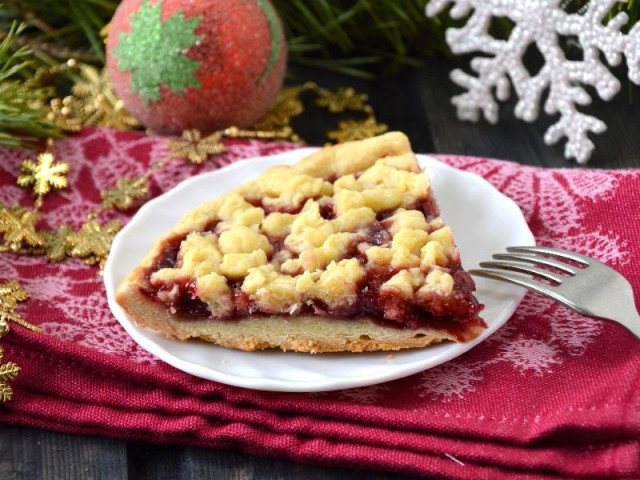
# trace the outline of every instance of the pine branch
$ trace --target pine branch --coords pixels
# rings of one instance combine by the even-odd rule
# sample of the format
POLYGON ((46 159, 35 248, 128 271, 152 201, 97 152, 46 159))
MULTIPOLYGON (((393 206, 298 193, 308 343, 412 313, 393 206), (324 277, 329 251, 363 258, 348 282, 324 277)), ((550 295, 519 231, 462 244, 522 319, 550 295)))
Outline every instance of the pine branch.
POLYGON ((35 148, 38 144, 38 139, 59 136, 59 129, 47 120, 48 110, 45 105, 47 100, 53 93, 51 89, 39 86, 31 79, 32 73, 29 68, 31 63, 31 51, 25 47, 14 49, 13 44, 25 27, 14 21, 5 37, 0 43, 0 145, 18 148, 35 148))
POLYGON ((435 19, 427 18, 424 11, 425 0, 393 0, 385 1, 363 0, 356 2, 344 0, 319 0, 311 2, 303 0, 273 0, 272 2, 282 19, 289 44, 289 64, 311 66, 370 79, 382 70, 388 73, 393 73, 403 66, 419 64, 423 58, 434 55, 447 55, 449 51, 444 39, 443 30, 454 23, 446 15, 435 19))
POLYGON ((11 20, 18 19, 28 26, 23 34, 37 57, 41 53, 59 62, 72 58, 77 60, 88 61, 101 65, 105 62, 103 37, 101 33, 110 20, 118 5, 119 0, 4 0, 3 12, 0 16, 0 29, 6 30, 11 20), (72 53, 78 51, 83 52, 83 60, 72 53), (42 53, 37 47, 43 47, 42 53))

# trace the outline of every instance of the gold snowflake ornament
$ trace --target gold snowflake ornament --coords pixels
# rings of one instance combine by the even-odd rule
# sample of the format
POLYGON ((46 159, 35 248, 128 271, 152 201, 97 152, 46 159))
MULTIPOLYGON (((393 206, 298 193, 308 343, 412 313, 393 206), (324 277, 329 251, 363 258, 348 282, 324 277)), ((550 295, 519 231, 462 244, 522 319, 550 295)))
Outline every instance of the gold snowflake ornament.
POLYGON ((33 185, 33 194, 37 196, 42 196, 47 194, 52 189, 59 189, 67 187, 67 180, 66 175, 68 171, 68 164, 61 162, 56 162, 54 157, 50 152, 46 152, 39 155, 36 162, 29 160, 23 160, 21 164, 21 170, 22 174, 17 178, 17 184, 23 187, 27 187, 33 185))
POLYGON ((333 92, 329 90, 321 89, 319 93, 319 97, 316 103, 318 106, 326 108, 333 113, 339 113, 347 110, 356 111, 364 111, 366 104, 368 98, 366 94, 360 94, 350 87, 342 87, 333 92))
POLYGON ((81 130, 84 126, 93 125, 124 130, 140 127, 139 122, 127 112, 122 101, 116 96, 105 68, 101 71, 89 65, 81 64, 79 68, 80 72, 79 78, 72 88, 72 94, 63 98, 55 98, 51 100, 48 119, 64 130, 75 132, 81 130))
MULTIPOLYGON (((19 286, 17 282, 14 280, 0 284, 0 338, 9 331, 9 321, 15 322, 23 325, 27 325, 33 329, 38 330, 37 328, 23 321, 17 310, 19 302, 25 301, 29 296, 28 292, 19 286)), ((0 347, 0 402, 5 402, 11 400, 14 392, 8 382, 15 380, 20 370, 17 364, 12 362, 2 363, 3 357, 3 351, 0 347)))
POLYGON ((290 125, 291 118, 299 115, 304 112, 304 107, 300 97, 301 87, 284 87, 278 94, 271 108, 268 113, 254 124, 253 128, 257 130, 276 130, 290 125))
MULTIPOLYGON (((0 284, 0 338, 6 334, 10 330, 9 322, 13 322, 35 331, 41 331, 39 328, 24 321, 17 310, 19 303, 28 299, 29 293, 25 290, 14 280, 0 284)), ((20 370, 17 364, 12 362, 2 363, 4 351, 0 347, 0 403, 11 400, 14 392, 8 382, 15 380, 20 370)))
POLYGON ((71 256, 83 259, 88 264, 92 265, 99 264, 101 268, 103 267, 108 255, 112 241, 122 226, 120 222, 116 221, 111 221, 102 225, 95 221, 91 220, 82 225, 81 230, 68 235, 67 240, 70 247, 69 252, 71 256))
POLYGON ((67 238, 68 236, 73 230, 69 225, 63 225, 54 232, 42 231, 40 233, 44 240, 44 249, 47 259, 53 262, 59 262, 65 259, 69 249, 67 238))
POLYGON ((224 152, 225 148, 221 141, 221 134, 217 132, 206 137, 202 138, 200 131, 196 129, 183 131, 181 139, 168 142, 170 153, 169 157, 172 159, 186 159, 195 164, 201 164, 211 155, 219 154, 224 152))
POLYGON ((3 283, 0 286, 0 338, 9 331, 9 321, 35 332, 42 332, 40 328, 24 320, 17 310, 19 302, 26 301, 29 297, 29 293, 25 290, 14 280, 3 283))
POLYGON ((120 129, 129 129, 139 127, 139 122, 129 114, 121 100, 117 98, 105 68, 100 71, 90 65, 82 64, 80 68, 81 79, 72 88, 72 92, 77 100, 83 106, 85 115, 84 124, 120 129))
POLYGON ((8 321, 13 321, 17 323, 21 322, 22 318, 17 311, 19 302, 23 302, 29 298, 29 293, 24 289, 14 280, 8 281, 0 285, 0 320, 3 324, 4 328, 0 330, 0 337, 8 331, 8 321))
POLYGON ((71 95, 63 98, 55 98, 51 100, 49 106, 50 110, 47 115, 47 119, 64 131, 71 132, 79 132, 85 124, 83 104, 71 95))
POLYGON ((4 403, 11 400, 13 396, 13 391, 8 382, 15 380, 20 370, 17 364, 10 362, 2 364, 3 352, 0 347, 0 402, 4 403))
POLYGON ((330 131, 327 133, 327 137, 339 143, 355 140, 359 140, 375 136, 385 132, 388 130, 388 126, 383 123, 378 123, 373 116, 370 116, 364 120, 348 120, 339 122, 337 130, 330 131))
POLYGON ((102 208, 109 208, 114 207, 121 210, 125 210, 129 208, 134 204, 135 200, 145 197, 149 193, 148 184, 148 177, 145 175, 137 177, 124 177, 118 180, 115 188, 101 192, 102 204, 102 208))
POLYGON ((43 246, 45 241, 43 237, 36 231, 35 227, 37 220, 37 213, 23 209, 19 208, 7 208, 0 210, 0 234, 2 234, 5 242, 11 250, 17 251, 26 246, 31 247, 39 247, 43 246))

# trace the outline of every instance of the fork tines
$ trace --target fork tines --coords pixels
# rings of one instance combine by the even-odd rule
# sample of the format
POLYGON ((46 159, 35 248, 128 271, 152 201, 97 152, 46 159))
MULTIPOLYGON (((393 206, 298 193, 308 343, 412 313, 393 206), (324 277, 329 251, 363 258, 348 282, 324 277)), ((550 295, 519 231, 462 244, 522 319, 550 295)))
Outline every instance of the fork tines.
POLYGON ((595 260, 587 256, 574 252, 549 247, 535 246, 516 246, 514 247, 508 247, 505 249, 509 252, 527 253, 543 255, 572 261, 580 264, 586 266, 590 265, 595 260))
POLYGON ((492 255, 494 261, 480 262, 481 269, 470 269, 469 272, 475 275, 516 284, 539 293, 567 306, 584 315, 611 320, 625 327, 640 339, 640 317, 635 306, 633 287, 620 273, 600 261, 577 253, 546 247, 507 247, 507 252, 492 255))
POLYGON ((569 276, 574 276, 580 269, 588 267, 590 259, 580 254, 546 247, 522 246, 524 247, 509 247, 505 250, 511 253, 501 253, 492 255, 492 258, 499 261, 486 261, 480 263, 480 267, 490 270, 471 269, 470 273, 484 277, 507 281, 548 295, 549 289, 556 285, 560 285, 569 276), (545 284, 519 274, 525 274, 546 280, 552 284, 545 284), (571 261, 581 266, 576 266, 554 259, 554 258, 571 261), (537 268, 546 267, 547 269, 537 268))

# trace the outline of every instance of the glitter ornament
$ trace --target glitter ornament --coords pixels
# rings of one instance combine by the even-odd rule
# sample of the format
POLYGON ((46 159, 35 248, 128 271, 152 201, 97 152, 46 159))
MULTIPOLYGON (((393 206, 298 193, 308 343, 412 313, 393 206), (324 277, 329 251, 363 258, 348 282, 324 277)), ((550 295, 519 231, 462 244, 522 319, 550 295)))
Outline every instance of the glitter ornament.
POLYGON ((565 12, 561 7, 561 0, 432 0, 426 5, 427 16, 435 16, 451 3, 450 17, 459 19, 471 14, 463 27, 446 31, 447 42, 455 54, 463 54, 479 51, 490 55, 472 59, 471 66, 477 77, 456 69, 451 72, 451 79, 468 91, 452 98, 460 119, 478 122, 480 111, 491 124, 498 121, 498 106, 493 96, 502 101, 508 100, 511 84, 519 98, 515 108, 515 117, 530 122, 537 120, 542 94, 548 90, 548 96, 544 104, 544 111, 549 115, 559 114, 559 120, 547 129, 544 139, 546 144, 553 144, 563 137, 567 137, 564 153, 566 158, 575 158, 578 163, 587 163, 594 147, 587 133, 603 133, 606 129, 605 123, 593 116, 579 112, 576 106, 591 104, 591 96, 583 85, 592 86, 603 100, 609 100, 620 90, 620 83, 601 59, 601 54, 610 65, 618 65, 626 56, 629 80, 640 85, 640 21, 626 35, 619 30, 628 22, 628 15, 622 11, 608 20, 604 20, 617 0, 593 0, 575 14, 565 12), (492 17, 507 17, 515 24, 507 40, 496 39, 488 33, 492 17), (532 75, 523 64, 522 58, 531 44, 535 44, 544 60, 544 64, 538 74, 532 75), (582 59, 568 60, 559 45, 559 36, 575 37, 582 49, 582 59))
POLYGON ((201 0, 197 2, 186 0, 122 0, 111 22, 107 42, 107 68, 115 91, 129 112, 146 126, 159 133, 179 133, 188 128, 207 132, 232 126, 247 127, 266 114, 282 85, 286 64, 286 44, 278 15, 267 0, 201 0))

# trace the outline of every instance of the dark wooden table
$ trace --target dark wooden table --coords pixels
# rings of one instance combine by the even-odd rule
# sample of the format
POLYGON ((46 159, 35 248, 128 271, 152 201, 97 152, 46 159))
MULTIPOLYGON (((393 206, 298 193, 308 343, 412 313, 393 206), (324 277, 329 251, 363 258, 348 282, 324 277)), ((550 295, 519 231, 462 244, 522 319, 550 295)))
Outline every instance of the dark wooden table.
MULTIPOLYGON (((77 436, 27 428, 10 427, 0 424, 0 480, 43 479, 103 479, 116 480, 149 478, 158 480, 217 479, 399 479, 408 477, 384 472, 360 472, 303 465, 287 461, 254 457, 238 451, 225 451, 179 446, 163 446, 95 437, 77 436)), ((563 145, 547 146, 542 141, 544 132, 553 119, 543 118, 532 124, 526 124, 513 117, 513 100, 502 107, 500 123, 492 127, 486 123, 472 124, 459 122, 449 100, 459 89, 448 80, 448 73, 454 64, 443 61, 431 61, 420 69, 408 70, 395 77, 369 82, 322 72, 302 72, 294 81, 314 80, 323 87, 354 86, 358 91, 368 93, 379 121, 408 134, 416 152, 434 152, 463 154, 509 160, 523 164, 547 167, 576 167, 576 163, 563 159, 563 145)), ((640 88, 630 85, 624 78, 625 70, 619 70, 624 88, 613 100, 607 103, 595 98, 588 110, 596 113, 610 128, 605 134, 594 137, 596 150, 588 166, 592 168, 617 168, 640 167, 640 88)), ((296 127, 308 142, 323 144, 328 118, 305 114, 296 121, 296 127)))

